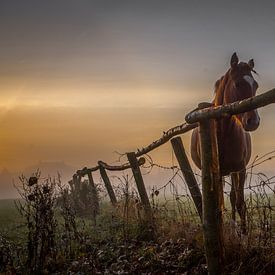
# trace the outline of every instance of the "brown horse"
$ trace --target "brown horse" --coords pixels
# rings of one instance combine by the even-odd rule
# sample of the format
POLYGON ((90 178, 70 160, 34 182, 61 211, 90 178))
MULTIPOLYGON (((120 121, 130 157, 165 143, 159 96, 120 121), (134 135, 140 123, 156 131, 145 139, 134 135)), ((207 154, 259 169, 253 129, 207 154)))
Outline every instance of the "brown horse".
MULTIPOLYGON (((235 215, 236 207, 241 219, 241 227, 244 234, 246 230, 246 208, 244 196, 244 185, 246 174, 246 168, 251 156, 251 139, 248 131, 253 131, 258 128, 260 120, 257 110, 253 110, 242 114, 236 115, 218 120, 217 125, 217 136, 221 176, 231 175, 232 189, 231 187, 230 198, 232 209, 232 218, 235 222, 235 215)), ((218 106, 242 100, 250 97, 255 96, 258 85, 252 75, 255 62, 251 59, 248 63, 240 62, 235 52, 231 58, 231 68, 215 83, 215 97, 212 105, 218 106)), ((191 156, 197 167, 201 169, 201 160, 199 136, 199 131, 196 127, 192 134, 191 145, 191 156)))

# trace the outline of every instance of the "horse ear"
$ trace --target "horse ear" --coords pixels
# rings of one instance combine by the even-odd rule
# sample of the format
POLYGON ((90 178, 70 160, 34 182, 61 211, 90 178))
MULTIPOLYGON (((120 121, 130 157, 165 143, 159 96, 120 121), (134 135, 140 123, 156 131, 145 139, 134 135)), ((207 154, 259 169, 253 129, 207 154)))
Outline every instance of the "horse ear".
POLYGON ((254 67, 254 60, 252 59, 251 58, 248 62, 248 64, 251 69, 251 71, 254 67))
POLYGON ((237 55, 236 52, 232 55, 230 63, 231 64, 231 68, 235 68, 238 64, 239 60, 237 55))

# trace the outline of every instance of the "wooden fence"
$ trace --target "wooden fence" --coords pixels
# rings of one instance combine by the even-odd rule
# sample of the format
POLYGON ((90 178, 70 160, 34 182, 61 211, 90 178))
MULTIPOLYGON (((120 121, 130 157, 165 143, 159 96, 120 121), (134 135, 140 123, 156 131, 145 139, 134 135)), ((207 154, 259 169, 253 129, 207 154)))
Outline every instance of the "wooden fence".
MULTIPOLYGON (((144 164, 146 160, 142 156, 171 140, 172 147, 190 192, 198 213, 202 220, 205 249, 209 274, 222 274, 224 254, 223 235, 223 224, 222 209, 220 209, 220 202, 223 198, 223 192, 219 167, 218 150, 215 129, 215 120, 224 117, 246 112, 275 102, 275 89, 252 98, 226 105, 215 107, 208 103, 200 103, 197 109, 186 115, 185 120, 187 122, 172 128, 165 132, 161 138, 155 141, 146 147, 134 152, 126 153, 129 162, 123 165, 117 166, 113 166, 101 161, 94 167, 90 168, 86 167, 77 171, 72 180, 77 188, 82 177, 88 174, 89 184, 96 193, 92 173, 99 170, 111 202, 114 205, 118 202, 110 180, 106 171, 119 171, 131 169, 134 177, 139 195, 148 220, 150 221, 152 217, 152 210, 140 169, 140 166, 144 164), (202 158, 202 195, 188 160, 181 138, 176 136, 187 132, 197 127, 200 127, 200 134, 202 158)), ((96 201, 96 196, 91 197, 96 201)))

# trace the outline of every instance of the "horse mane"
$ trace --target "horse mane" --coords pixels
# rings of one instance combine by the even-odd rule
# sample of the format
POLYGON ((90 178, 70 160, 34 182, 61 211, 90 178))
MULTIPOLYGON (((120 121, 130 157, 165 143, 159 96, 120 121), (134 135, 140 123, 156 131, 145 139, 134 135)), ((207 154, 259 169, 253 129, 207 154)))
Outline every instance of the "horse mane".
POLYGON ((213 102, 215 106, 218 106, 223 104, 224 92, 229 79, 229 69, 224 76, 223 76, 215 82, 214 89, 215 98, 214 98, 213 102))

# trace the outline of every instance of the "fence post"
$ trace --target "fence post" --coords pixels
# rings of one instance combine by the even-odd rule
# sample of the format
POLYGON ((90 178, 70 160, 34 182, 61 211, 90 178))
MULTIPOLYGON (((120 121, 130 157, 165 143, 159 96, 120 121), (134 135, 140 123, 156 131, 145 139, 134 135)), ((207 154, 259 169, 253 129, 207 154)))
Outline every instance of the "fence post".
POLYGON ((81 188, 81 181, 82 177, 79 173, 77 176, 77 187, 79 191, 81 188))
POLYGON ((109 178, 104 167, 99 164, 99 166, 100 174, 102 178, 106 188, 112 204, 115 205, 116 205, 117 201, 114 191, 109 178))
POLYGON ((135 152, 129 152, 131 153, 127 153, 127 157, 130 164, 137 187, 140 197, 142 204, 145 210, 146 218, 147 216, 148 221, 152 222, 152 211, 150 203, 146 190, 142 176, 138 162, 137 158, 136 157, 135 152))
POLYGON ((98 196, 95 184, 93 178, 92 173, 89 169, 87 172, 87 173, 90 186, 91 190, 91 196, 92 208, 92 212, 94 224, 96 224, 96 217, 99 212, 99 203, 98 196))
POLYGON ((216 122, 213 120, 205 120, 200 123, 199 131, 200 133, 200 141, 202 160, 202 182, 203 204, 203 231, 208 271, 208 274, 223 274, 224 252, 222 218, 221 201, 220 197, 221 195, 222 183, 219 168, 218 149, 216 133, 216 122))
POLYGON ((73 188, 71 190, 75 208, 78 214, 81 210, 80 197, 80 190, 81 176, 76 173, 76 174, 73 175, 73 179, 72 184, 73 188))
POLYGON ((170 140, 176 157, 180 167, 183 175, 187 184, 191 195, 195 205, 198 213, 201 219, 202 219, 202 200, 201 193, 196 180, 193 172, 185 152, 181 137, 177 137, 170 140))
POLYGON ((77 175, 75 174, 74 173, 73 178, 72 182, 73 180, 74 189, 78 188, 77 187, 77 175))
POLYGON ((70 187, 70 188, 72 192, 74 188, 74 184, 73 179, 71 180, 69 180, 68 183, 70 187))

